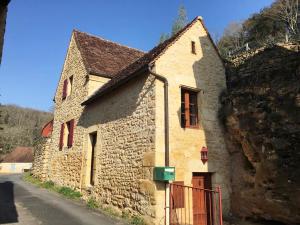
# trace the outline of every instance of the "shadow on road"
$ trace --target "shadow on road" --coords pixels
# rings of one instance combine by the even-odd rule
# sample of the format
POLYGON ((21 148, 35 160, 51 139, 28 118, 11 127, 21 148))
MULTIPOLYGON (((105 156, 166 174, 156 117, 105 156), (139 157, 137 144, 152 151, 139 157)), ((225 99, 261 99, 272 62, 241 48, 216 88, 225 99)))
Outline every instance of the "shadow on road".
POLYGON ((18 214, 15 206, 14 199, 14 185, 12 182, 8 181, 6 182, 0 183, 0 224, 11 223, 18 222, 18 214))

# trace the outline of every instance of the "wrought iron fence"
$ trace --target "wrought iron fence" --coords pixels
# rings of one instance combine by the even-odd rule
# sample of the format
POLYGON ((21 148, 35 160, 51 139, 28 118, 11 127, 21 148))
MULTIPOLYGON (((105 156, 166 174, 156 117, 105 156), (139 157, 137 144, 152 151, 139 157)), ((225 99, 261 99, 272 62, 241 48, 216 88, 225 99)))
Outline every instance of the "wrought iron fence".
POLYGON ((191 224, 196 225, 223 225, 222 216, 222 195, 221 190, 219 186, 214 190, 204 189, 181 185, 179 184, 171 184, 170 193, 170 224, 173 225, 191 224))

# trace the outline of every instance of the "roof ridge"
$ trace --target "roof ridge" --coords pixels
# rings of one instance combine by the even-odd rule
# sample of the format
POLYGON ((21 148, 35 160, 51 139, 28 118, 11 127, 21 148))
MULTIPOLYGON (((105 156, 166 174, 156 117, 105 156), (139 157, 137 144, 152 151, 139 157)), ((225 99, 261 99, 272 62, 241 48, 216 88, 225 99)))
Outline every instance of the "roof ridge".
POLYGON ((139 58, 138 58, 130 64, 122 68, 114 74, 117 75, 122 75, 122 72, 132 65, 133 64, 137 63, 137 61, 142 60, 143 57, 146 57, 155 51, 155 49, 159 49, 160 46, 164 46, 161 52, 153 58, 150 62, 150 63, 156 60, 160 57, 163 52, 169 47, 169 44, 171 44, 179 38, 194 22, 198 20, 202 20, 204 19, 200 16, 196 16, 193 20, 188 23, 181 29, 175 34, 164 41, 160 43, 159 43, 152 48, 142 56, 139 58), (165 46, 163 45, 167 45, 165 46), (168 43, 169 42, 171 43, 168 43))
POLYGON ((73 29, 73 32, 76 32, 84 34, 89 36, 92 37, 99 39, 103 41, 118 45, 119 46, 134 50, 138 51, 142 53, 148 53, 144 51, 136 48, 121 44, 117 42, 109 40, 99 36, 93 34, 87 33, 89 32, 84 32, 77 29, 73 29))
POLYGON ((86 100, 81 104, 85 105, 92 101, 101 95, 109 89, 109 87, 119 85, 123 82, 125 82, 129 79, 130 79, 131 74, 133 74, 142 69, 147 65, 154 62, 155 61, 165 52, 167 48, 180 38, 194 23, 199 20, 202 21, 202 17, 198 16, 197 16, 190 22, 180 30, 174 35, 163 42, 153 47, 153 48, 133 62, 115 73, 111 80, 106 83, 97 90, 86 100), (138 64, 141 62, 141 65, 138 64))

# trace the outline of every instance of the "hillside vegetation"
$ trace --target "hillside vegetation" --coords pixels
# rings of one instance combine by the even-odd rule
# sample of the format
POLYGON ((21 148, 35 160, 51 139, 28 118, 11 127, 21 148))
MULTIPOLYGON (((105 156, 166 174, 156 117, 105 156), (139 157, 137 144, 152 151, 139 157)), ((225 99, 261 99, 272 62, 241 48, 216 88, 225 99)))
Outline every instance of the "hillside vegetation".
POLYGON ((34 146, 40 137, 40 133, 42 126, 52 118, 52 113, 37 110, 28 108, 24 108, 14 105, 0 105, 0 156, 7 153, 17 146, 34 146))
POLYGON ((277 0, 268 7, 261 9, 261 11, 252 15, 247 19, 242 22, 238 21, 230 23, 224 31, 223 35, 216 42, 221 55, 226 58, 231 55, 244 50, 248 48, 252 49, 280 42, 300 41, 300 7, 299 0, 277 0))

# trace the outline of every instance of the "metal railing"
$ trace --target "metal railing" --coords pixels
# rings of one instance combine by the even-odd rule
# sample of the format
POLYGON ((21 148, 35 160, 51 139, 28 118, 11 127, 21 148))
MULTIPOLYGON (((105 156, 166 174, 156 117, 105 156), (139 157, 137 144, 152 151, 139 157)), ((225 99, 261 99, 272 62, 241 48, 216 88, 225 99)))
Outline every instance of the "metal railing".
POLYGON ((171 184, 170 191, 170 224, 173 225, 191 224, 196 225, 223 225, 222 216, 222 195, 221 190, 218 185, 215 190, 204 189, 187 186, 176 184, 171 184))

